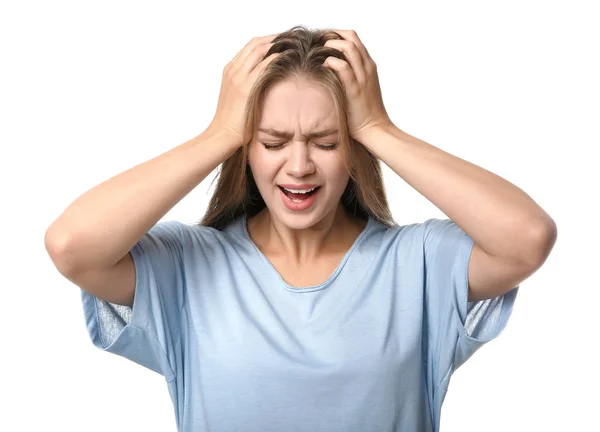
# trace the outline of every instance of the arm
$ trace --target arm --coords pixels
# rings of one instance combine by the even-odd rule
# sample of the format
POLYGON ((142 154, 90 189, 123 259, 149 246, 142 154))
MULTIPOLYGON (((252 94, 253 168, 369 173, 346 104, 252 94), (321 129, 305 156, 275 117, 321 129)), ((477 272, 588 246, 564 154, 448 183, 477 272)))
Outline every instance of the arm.
POLYGON ((440 209, 475 241, 469 263, 469 301, 491 298, 509 291, 543 264, 554 245, 557 235, 556 225, 552 218, 525 193, 513 184, 484 169, 441 150, 402 131, 393 124, 384 108, 376 64, 354 31, 336 30, 345 40, 329 40, 324 44, 344 52, 347 61, 334 57, 328 57, 323 64, 338 73, 345 87, 349 105, 348 124, 351 135, 415 189, 440 209))
POLYGON ((45 244, 58 267, 68 273, 74 269, 85 267, 107 267, 116 264, 152 226, 197 185, 223 160, 235 150, 236 142, 229 140, 227 136, 206 132, 150 160, 140 164, 99 184, 75 200, 46 230, 45 244))
POLYGON ((106 300, 122 304, 132 302, 135 276, 132 260, 128 252, 144 234, 239 146, 238 141, 225 133, 208 131, 154 158, 115 176, 96 186, 78 198, 50 225, 45 234, 45 246, 53 262, 61 274, 94 295, 99 294, 106 300))
POLYGON ((91 294, 114 303, 132 305, 135 287, 135 268, 129 251, 166 213, 206 177, 214 169, 246 142, 245 109, 248 94, 257 78, 277 54, 273 54, 265 58, 274 35, 252 39, 224 69, 216 114, 208 129, 200 135, 150 160, 136 166, 96 186, 78 198, 50 225, 45 234, 45 246, 54 264, 63 275, 91 294))
POLYGON ((533 273, 547 258, 556 241, 557 229, 553 219, 524 192, 516 186, 499 176, 471 163, 450 154, 404 132, 390 124, 370 130, 361 137, 363 144, 403 179, 440 209, 472 238, 475 244, 469 265, 469 301, 494 297, 507 292, 533 273))

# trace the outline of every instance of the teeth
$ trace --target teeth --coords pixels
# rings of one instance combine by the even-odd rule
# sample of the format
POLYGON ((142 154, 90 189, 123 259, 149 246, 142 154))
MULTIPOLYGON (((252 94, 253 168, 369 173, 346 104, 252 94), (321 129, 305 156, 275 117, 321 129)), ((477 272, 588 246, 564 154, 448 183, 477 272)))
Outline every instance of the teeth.
POLYGON ((282 188, 285 190, 292 193, 307 193, 312 191, 316 189, 316 186, 315 188, 309 189, 294 189, 282 188))

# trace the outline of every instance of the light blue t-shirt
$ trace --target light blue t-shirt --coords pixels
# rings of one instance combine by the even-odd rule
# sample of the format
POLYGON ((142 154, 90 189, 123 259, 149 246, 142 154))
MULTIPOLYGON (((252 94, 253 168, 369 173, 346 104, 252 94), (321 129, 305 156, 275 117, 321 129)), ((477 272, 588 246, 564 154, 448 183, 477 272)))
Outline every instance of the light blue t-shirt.
POLYGON ((430 219, 422 223, 389 228, 371 218, 330 278, 318 286, 299 288, 287 285, 248 235, 244 218, 239 218, 223 231, 174 221, 159 222, 131 250, 136 270, 136 290, 133 308, 111 304, 81 291, 87 328, 95 347, 125 357, 164 376, 173 402, 177 429, 186 432, 218 431, 271 432, 346 432, 439 431, 441 408, 452 373, 485 343, 496 337, 506 327, 519 287, 498 298, 468 303, 468 263, 474 241, 451 220, 430 219))

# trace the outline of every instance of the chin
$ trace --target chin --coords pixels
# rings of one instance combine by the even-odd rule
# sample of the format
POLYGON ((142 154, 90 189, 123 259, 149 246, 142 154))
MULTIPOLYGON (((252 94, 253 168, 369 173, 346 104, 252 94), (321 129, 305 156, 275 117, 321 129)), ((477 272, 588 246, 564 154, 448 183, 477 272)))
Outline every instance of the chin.
POLYGON ((296 230, 301 230, 309 228, 315 225, 325 216, 319 213, 321 212, 307 212, 303 214, 299 213, 290 213, 285 211, 285 208, 284 211, 276 211, 270 210, 272 218, 278 220, 282 224, 288 228, 296 230))
POLYGON ((302 230, 311 228, 321 223, 329 215, 331 211, 335 212, 335 206, 332 210, 328 210, 319 206, 308 211, 300 212, 291 211, 284 207, 268 208, 271 214, 271 218, 276 220, 287 228, 295 230, 302 230))

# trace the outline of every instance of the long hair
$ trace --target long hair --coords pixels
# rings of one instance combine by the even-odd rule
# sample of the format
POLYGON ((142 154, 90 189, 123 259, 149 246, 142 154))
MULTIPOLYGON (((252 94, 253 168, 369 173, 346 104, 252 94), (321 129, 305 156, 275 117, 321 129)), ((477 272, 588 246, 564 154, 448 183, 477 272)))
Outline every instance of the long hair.
MULTIPOLYGON (((249 136, 254 136, 258 126, 261 105, 267 88, 289 78, 303 78, 310 82, 322 85, 332 96, 339 117, 339 147, 350 178, 341 198, 342 205, 348 213, 365 220, 370 216, 386 226, 396 225, 390 212, 384 188, 381 167, 378 159, 363 146, 349 135, 347 119, 347 104, 345 88, 336 72, 323 66, 325 59, 331 56, 347 61, 345 56, 340 50, 323 46, 328 39, 344 39, 333 30, 310 30, 303 26, 296 26, 276 36, 265 58, 274 53, 282 53, 272 60, 255 82, 248 98, 245 110, 245 126, 249 136)), ((250 218, 262 210, 266 205, 257 187, 250 168, 246 162, 249 142, 245 144, 223 162, 217 178, 217 183, 205 214, 198 224, 222 230, 240 215, 250 218)))

